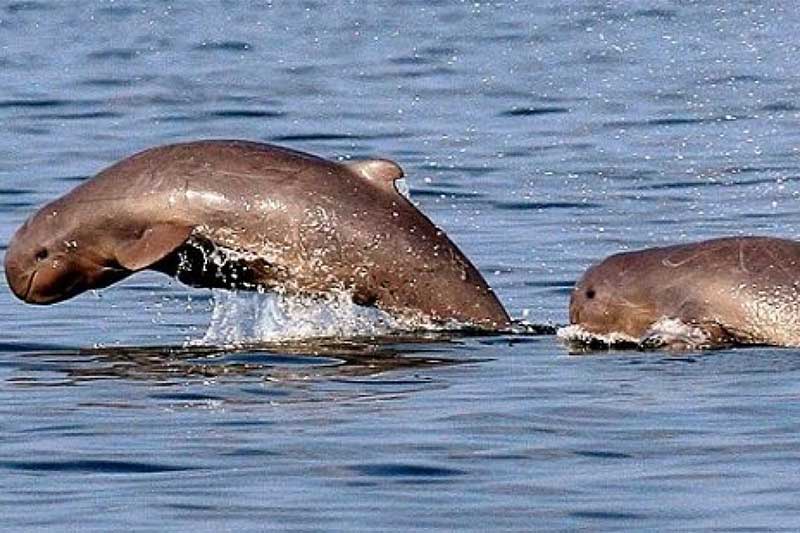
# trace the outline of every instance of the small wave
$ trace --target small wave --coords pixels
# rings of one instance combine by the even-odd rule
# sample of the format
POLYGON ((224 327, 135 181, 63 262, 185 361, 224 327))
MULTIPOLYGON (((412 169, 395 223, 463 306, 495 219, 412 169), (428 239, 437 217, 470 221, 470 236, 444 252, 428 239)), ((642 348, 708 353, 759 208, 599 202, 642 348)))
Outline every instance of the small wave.
MULTIPOLYGON (((397 131, 388 131, 383 133, 361 134, 351 134, 347 133, 339 134, 320 133, 298 134, 290 134, 270 137, 268 141, 278 143, 289 142, 287 143, 304 142, 327 141, 363 141, 386 140, 393 140, 407 138, 409 134, 397 131)), ((373 156, 370 152, 369 156, 373 156)))
POLYGON ((483 165, 479 166, 459 165, 450 165, 446 166, 439 166, 432 168, 438 173, 456 173, 460 175, 483 176, 493 173, 500 172, 502 168, 495 166, 483 165))
POLYGON ((0 467, 13 470, 20 470, 38 472, 58 472, 65 473, 69 472, 86 473, 119 474, 149 474, 193 470, 195 467, 190 467, 151 463, 126 461, 106 460, 73 460, 71 461, 5 461, 0 463, 0 467))
POLYGON ((743 83, 745 84, 750 83, 754 84, 759 83, 763 83, 771 81, 769 78, 755 75, 733 75, 729 76, 725 76, 712 78, 703 80, 702 84, 706 85, 735 84, 743 83))
POLYGON ((710 124, 717 124, 730 121, 750 119, 752 117, 745 115, 717 115, 708 117, 666 117, 643 120, 627 120, 611 121, 603 124, 603 128, 618 129, 661 127, 663 126, 667 127, 694 126, 710 124))
POLYGON ((75 103, 69 100, 51 99, 42 99, 14 99, 0 100, 0 108, 42 108, 63 107, 75 103))
POLYGON ((565 343, 574 348, 589 350, 602 349, 630 349, 645 350, 666 348, 677 351, 690 350, 698 350, 726 346, 722 340, 716 341, 702 328, 692 324, 688 324, 678 319, 663 317, 652 324, 649 330, 640 338, 617 332, 602 334, 593 333, 576 324, 560 328, 557 332, 557 336, 565 343))
POLYGON ((25 188, 19 188, 10 187, 6 188, 0 188, 0 196, 10 196, 25 195, 34 194, 38 192, 33 189, 25 188))
POLYGON ((464 192, 450 191, 443 188, 435 188, 427 187, 425 188, 415 189, 414 196, 418 198, 420 197, 456 200, 466 200, 485 197, 485 195, 477 192, 464 192))
POLYGON ((676 18, 677 14, 676 10, 668 9, 653 8, 651 9, 644 9, 638 10, 633 13, 633 17, 653 18, 666 20, 670 20, 676 18))
MULTIPOLYGON (((440 76, 451 76, 455 74, 456 70, 452 68, 443 66, 429 66, 431 67, 409 70, 405 70, 391 74, 408 79, 413 79, 430 78, 440 76)), ((371 79, 377 79, 378 77, 376 77, 365 75, 364 78, 371 79)), ((379 77, 384 77, 382 73, 379 77)))
POLYGON ((253 45, 247 42, 241 41, 231 41, 219 41, 203 42, 193 48, 196 50, 203 51, 243 52, 253 50, 253 45))
POLYGON ((111 5, 98 7, 97 12, 105 17, 125 18, 129 16, 134 15, 138 12, 137 8, 132 6, 126 6, 118 5, 118 3, 112 3, 111 5))
POLYGON ((570 112, 569 108, 563 107, 534 107, 516 108, 517 107, 501 112, 500 116, 510 117, 529 116, 533 116, 553 114, 562 114, 570 112))
POLYGON ((649 517, 648 515, 641 513, 635 513, 616 511, 610 511, 599 510, 595 511, 575 511, 568 514, 572 517, 582 519, 601 520, 618 521, 622 520, 626 521, 641 520, 649 517))
POLYGON ((714 341, 707 331, 700 327, 686 323, 678 319, 664 317, 654 323, 646 333, 641 342, 645 348, 666 346, 676 350, 692 350, 718 347, 724 344, 721 340, 714 341))
POLYGON ((601 204, 589 202, 536 202, 514 201, 499 201, 491 203, 500 210, 539 210, 562 209, 596 209, 601 207, 601 204))
POLYGON ((285 113, 280 111, 244 109, 232 109, 228 110, 220 110, 209 113, 209 116, 217 118, 276 118, 285 116, 285 113))
POLYGON ((431 58, 421 56, 416 54, 412 56, 404 56, 389 58, 388 62, 395 65, 399 65, 403 66, 410 65, 414 66, 419 65, 427 65, 432 63, 435 61, 431 58))
POLYGON ((325 141, 348 140, 360 139, 363 138, 355 135, 345 134, 312 133, 310 134, 296 134, 284 135, 273 137, 273 140, 277 142, 292 142, 315 141, 325 141))
POLYGON ((762 105, 761 110, 770 112, 794 112, 800 110, 798 106, 791 102, 787 101, 777 101, 763 106, 762 105))
POLYGON ((517 335, 536 336, 557 334, 563 327, 551 324, 534 323, 523 320, 514 320, 510 329, 510 333, 517 335))
POLYGON ((117 78, 103 77, 93 77, 80 81, 81 85, 104 88, 109 87, 123 87, 132 85, 137 82, 134 79, 121 77, 117 78))
POLYGON ((131 48, 112 48, 90 52, 87 56, 88 59, 101 61, 108 60, 131 60, 142 54, 142 50, 131 48))
POLYGON ((357 464, 349 467, 350 471, 363 476, 389 478, 405 478, 409 477, 420 478, 441 478, 465 475, 467 472, 462 470, 438 466, 434 466, 413 464, 357 464))
POLYGON ((20 2, 14 2, 6 6, 6 11, 10 13, 26 12, 37 11, 45 11, 51 9, 45 2, 27 1, 22 1, 20 2))
POLYGON ((557 337, 570 346, 589 349, 615 349, 613 348, 626 349, 637 348, 640 344, 640 340, 625 334, 613 332, 605 335, 593 333, 576 324, 572 324, 561 328, 556 332, 557 337))
POLYGON ((63 120, 75 120, 98 119, 109 118, 116 119, 124 117, 122 113, 110 111, 90 111, 88 112, 60 113, 43 113, 34 116, 38 119, 63 120))

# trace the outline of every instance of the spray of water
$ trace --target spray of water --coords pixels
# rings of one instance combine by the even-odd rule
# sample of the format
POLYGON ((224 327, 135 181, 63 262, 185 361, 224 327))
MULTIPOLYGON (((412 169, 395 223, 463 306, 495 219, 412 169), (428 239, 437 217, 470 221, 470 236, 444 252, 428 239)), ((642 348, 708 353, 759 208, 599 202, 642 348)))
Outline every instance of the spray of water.
POLYGON ((633 347, 644 349, 665 347, 674 350, 691 350, 708 348, 714 345, 711 338, 703 329, 674 318, 665 317, 656 321, 641 338, 632 337, 623 333, 613 332, 604 335, 590 332, 578 325, 570 325, 559 329, 556 334, 562 341, 569 345, 595 348, 622 349, 633 347))
POLYGON ((216 289, 213 293, 212 311, 209 325, 201 344, 227 345, 334 337, 342 338, 366 336, 382 336, 402 331, 432 329, 432 324, 393 317, 379 310, 353 304, 351 294, 344 291, 337 291, 324 296, 307 296, 289 295, 278 292, 234 292, 216 289))

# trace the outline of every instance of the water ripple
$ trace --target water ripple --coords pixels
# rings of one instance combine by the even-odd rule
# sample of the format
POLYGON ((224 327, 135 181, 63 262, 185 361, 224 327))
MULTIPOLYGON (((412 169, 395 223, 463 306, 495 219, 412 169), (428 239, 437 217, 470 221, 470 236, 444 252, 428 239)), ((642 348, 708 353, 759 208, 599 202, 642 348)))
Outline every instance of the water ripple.
POLYGON ((240 109, 238 110, 227 110, 215 111, 207 114, 212 117, 227 118, 274 118, 286 116, 285 112, 265 110, 250 110, 240 109))
POLYGON ((585 210, 590 209, 596 209, 602 207, 602 204, 587 202, 519 202, 505 201, 503 202, 492 202, 493 207, 503 210, 550 210, 573 209, 585 210))
POLYGON ((204 51, 240 52, 253 50, 253 45, 247 42, 232 40, 220 41, 204 42, 194 47, 195 50, 204 51))
POLYGON ((500 113, 500 116, 512 117, 525 116, 532 116, 569 113, 569 108, 563 107, 527 107, 525 108, 514 108, 500 113))
POLYGON ((91 474, 147 474, 195 470, 197 467, 181 466, 153 463, 122 461, 100 460, 73 460, 71 461, 0 461, 0 468, 37 472, 56 472, 69 473, 73 472, 91 474))
POLYGON ((365 464, 351 466, 349 470, 359 475, 371 477, 400 478, 445 478, 466 475, 466 471, 450 468, 438 467, 425 465, 409 464, 365 464))
MULTIPOLYGON (((379 154, 402 163, 421 209, 443 227, 488 278, 513 315, 531 317, 515 334, 481 337, 331 339, 296 344, 199 346, 213 310, 209 294, 145 272, 108 289, 51 306, 25 306, 8 294, 0 302, 5 327, 0 349, 0 510, 4 530, 28 531, 60 529, 174 531, 218 529, 515 531, 519 530, 796 530, 799 350, 755 347, 707 353, 599 351, 574 355, 543 324, 564 324, 573 283, 587 266, 616 251, 731 234, 800 235, 796 7, 788 2, 751 2, 731 10, 730 2, 459 2, 412 0, 389 2, 72 2, 16 1, 1 4, 0 213, 3 217, 1 252, 25 215, 124 155, 158 144, 201 137, 266 139, 345 160, 379 154)), ((232 316, 234 327, 253 319, 244 313, 232 316)))
POLYGON ((87 58, 91 60, 106 61, 104 60, 119 61, 128 61, 134 59, 142 54, 144 50, 131 48, 111 48, 90 52, 87 57, 87 58))
POLYGON ((77 102, 73 100, 49 99, 42 98, 38 99, 12 99, 0 100, 0 108, 43 108, 64 107, 73 105, 77 102))

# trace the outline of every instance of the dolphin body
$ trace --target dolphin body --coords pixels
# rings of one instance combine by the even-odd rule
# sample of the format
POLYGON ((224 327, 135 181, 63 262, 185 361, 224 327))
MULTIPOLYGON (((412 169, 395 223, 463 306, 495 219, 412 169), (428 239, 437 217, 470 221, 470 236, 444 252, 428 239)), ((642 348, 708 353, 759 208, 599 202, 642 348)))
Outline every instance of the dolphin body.
POLYGON ((729 237, 688 244, 654 248, 613 255, 587 270, 573 290, 570 303, 570 322, 591 334, 606 336, 616 334, 638 343, 658 336, 671 342, 663 330, 664 325, 683 325, 685 333, 672 340, 676 345, 714 347, 736 344, 758 344, 782 346, 800 346, 800 242, 766 237, 729 237))
POLYGON ((276 291, 319 296, 332 291, 347 291, 357 304, 373 306, 398 317, 493 330, 509 328, 510 318, 482 276, 454 243, 394 187, 394 182, 403 176, 402 168, 389 160, 370 160, 340 164, 300 152, 266 144, 234 140, 213 140, 170 145, 149 149, 114 164, 32 215, 12 237, 5 258, 5 273, 12 293, 28 303, 49 304, 65 300, 89 290, 106 287, 142 269, 161 271, 191 286, 276 291))

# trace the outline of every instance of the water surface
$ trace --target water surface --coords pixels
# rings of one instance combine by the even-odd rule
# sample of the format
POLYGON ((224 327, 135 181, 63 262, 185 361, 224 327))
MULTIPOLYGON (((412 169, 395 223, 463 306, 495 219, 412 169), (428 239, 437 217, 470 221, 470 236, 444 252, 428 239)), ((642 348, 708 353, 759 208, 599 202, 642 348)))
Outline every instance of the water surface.
MULTIPOLYGON (((199 138, 244 138, 278 143, 331 158, 390 157, 405 167, 414 199, 477 264, 514 316, 541 323, 564 323, 571 284, 590 263, 618 250, 734 234, 798 237, 799 11, 787 3, 767 2, 520 2, 472 3, 426 2, 167 3, 121 1, 10 2, 0 8, 0 243, 38 206, 128 154, 154 145, 199 138)), ((687 354, 617 352, 573 356, 552 336, 392 338, 273 344, 230 351, 195 345, 205 336, 215 308, 210 292, 188 289, 157 274, 143 274, 105 291, 44 309, 23 305, 6 293, 0 304, 5 333, 0 349, 0 513, 4 527, 17 530, 379 530, 383 529, 536 530, 796 530, 798 523, 798 352, 790 349, 751 348, 687 354)))

